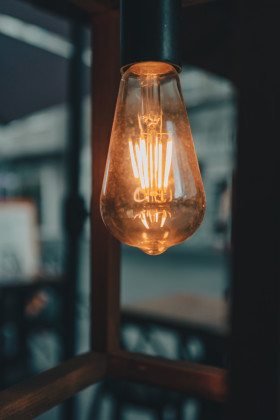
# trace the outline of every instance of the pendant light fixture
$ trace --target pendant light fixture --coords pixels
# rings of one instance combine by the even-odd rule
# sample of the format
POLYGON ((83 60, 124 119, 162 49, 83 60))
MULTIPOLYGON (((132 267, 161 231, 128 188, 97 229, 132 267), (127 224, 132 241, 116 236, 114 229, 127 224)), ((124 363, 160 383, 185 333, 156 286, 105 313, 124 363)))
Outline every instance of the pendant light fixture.
POLYGON ((152 255, 161 254, 169 247, 185 241, 196 231, 203 219, 206 205, 204 190, 183 98, 178 74, 181 70, 180 47, 181 37, 180 32, 181 0, 121 0, 121 79, 100 200, 101 214, 105 225, 112 235, 125 244, 138 247, 146 253, 152 255))

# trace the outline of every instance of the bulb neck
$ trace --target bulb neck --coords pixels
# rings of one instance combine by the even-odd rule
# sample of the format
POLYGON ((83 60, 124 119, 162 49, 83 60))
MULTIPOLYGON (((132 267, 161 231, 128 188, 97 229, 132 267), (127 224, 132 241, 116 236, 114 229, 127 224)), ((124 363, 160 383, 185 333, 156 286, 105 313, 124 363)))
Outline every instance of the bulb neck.
POLYGON ((121 0, 121 4, 120 8, 121 14, 121 71, 123 72, 130 66, 135 63, 151 61, 156 62, 164 62, 173 65, 177 71, 181 71, 181 0, 142 0, 138 2, 130 0, 121 0))

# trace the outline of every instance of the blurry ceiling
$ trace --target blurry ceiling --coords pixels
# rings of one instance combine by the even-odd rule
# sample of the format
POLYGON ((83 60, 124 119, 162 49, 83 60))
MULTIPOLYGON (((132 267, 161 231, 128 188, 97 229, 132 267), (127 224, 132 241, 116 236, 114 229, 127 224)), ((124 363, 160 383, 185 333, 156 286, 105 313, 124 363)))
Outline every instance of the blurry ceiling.
MULTIPOLYGON (((89 28, 90 18, 90 12, 103 10, 107 8, 118 8, 118 1, 102 0, 35 0, 0 0, 0 90, 1 94, 0 109, 0 124, 4 124, 32 113, 67 101, 67 75, 72 48, 71 39, 71 24, 74 20, 84 24, 89 28)), ((234 79, 234 51, 232 47, 234 30, 234 12, 230 1, 225 5, 220 0, 206 2, 201 4, 201 0, 183 0, 184 5, 192 4, 183 8, 183 26, 182 39, 183 61, 184 65, 196 66, 229 79, 234 79)), ((89 93, 89 56, 89 49, 85 53, 85 64, 88 68, 84 89, 85 93, 89 93)), ((90 44, 88 29, 88 39, 87 48, 90 44)))
MULTIPOLYGON (((73 48, 71 41, 71 20, 46 12, 31 5, 26 2, 17 0, 0 0, 0 90, 1 94, 0 107, 0 124, 4 124, 32 113, 67 101, 68 67, 73 48)), ((86 80, 84 86, 85 93, 89 93, 89 57, 85 55, 85 64, 88 68, 86 80)), ((89 48, 89 38, 86 44, 89 48)))
MULTIPOLYGON (((236 70, 235 59, 236 29, 235 21, 237 13, 237 2, 233 0, 226 1, 222 0, 182 0, 182 50, 183 64, 196 66, 230 79, 234 79, 236 70)), ((74 19, 87 20, 92 13, 97 13, 111 9, 118 10, 119 6, 120 0, 28 0, 38 6, 43 7, 74 19)))

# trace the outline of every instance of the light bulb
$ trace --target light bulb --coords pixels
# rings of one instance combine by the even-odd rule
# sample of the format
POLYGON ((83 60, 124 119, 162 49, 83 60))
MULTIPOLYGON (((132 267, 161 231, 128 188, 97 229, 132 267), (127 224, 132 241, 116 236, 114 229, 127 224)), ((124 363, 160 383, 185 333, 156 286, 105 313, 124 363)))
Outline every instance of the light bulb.
POLYGON ((123 74, 120 85, 100 200, 101 213, 104 223, 111 234, 123 243, 136 247, 151 255, 161 254, 169 247, 185 241, 196 231, 203 219, 205 211, 205 195, 186 111, 177 72, 171 64, 157 62, 144 62, 133 65, 123 74))

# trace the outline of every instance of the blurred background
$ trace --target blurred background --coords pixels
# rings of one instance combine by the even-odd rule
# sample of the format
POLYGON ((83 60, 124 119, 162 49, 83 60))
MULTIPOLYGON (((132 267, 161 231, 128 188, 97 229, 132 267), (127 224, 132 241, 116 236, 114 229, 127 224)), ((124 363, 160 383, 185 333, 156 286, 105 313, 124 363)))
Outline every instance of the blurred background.
MULTIPOLYGON (((5 388, 53 366, 70 357, 90 350, 90 246, 89 209, 91 189, 90 128, 90 26, 86 23, 82 25, 37 8, 24 1, 0 0, 0 261, 0 388, 5 388)), ((227 343, 228 327, 227 317, 230 299, 231 227, 231 196, 235 154, 236 118, 236 92, 230 81, 195 67, 185 65, 180 77, 207 199, 206 215, 201 227, 188 241, 170 249, 160 256, 151 257, 134 248, 122 246, 121 277, 121 345, 132 351, 224 367, 228 365, 227 343)), ((109 419, 144 420, 148 419, 217 420, 224 418, 223 406, 163 390, 111 380, 83 391, 75 399, 42 415, 40 419, 109 419)))

